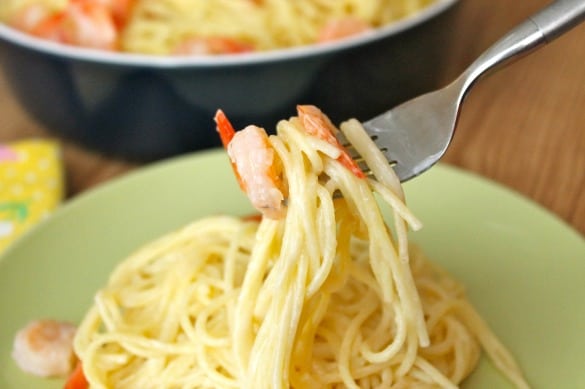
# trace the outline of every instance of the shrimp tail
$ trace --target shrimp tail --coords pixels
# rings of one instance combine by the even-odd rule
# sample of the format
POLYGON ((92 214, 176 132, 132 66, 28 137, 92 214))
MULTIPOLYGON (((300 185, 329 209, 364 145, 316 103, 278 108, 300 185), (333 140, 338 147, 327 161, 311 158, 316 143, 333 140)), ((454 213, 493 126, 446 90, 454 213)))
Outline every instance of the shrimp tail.
POLYGON ((220 136, 221 141, 224 148, 226 149, 231 141, 235 135, 235 130, 225 114, 220 108, 216 113, 214 118, 217 126, 217 130, 220 136))
MULTIPOLYGON (((223 147, 227 150, 229 144, 234 137, 236 132, 230 121, 222 110, 218 109, 215 115, 216 129, 219 134, 223 147)), ((247 187, 244 181, 241 177, 236 164, 234 161, 230 159, 231 165, 234 173, 237 179, 237 181, 242 191, 247 192, 247 187)))
POLYGON ((85 389, 89 388, 89 384, 84 374, 81 362, 78 362, 73 373, 69 377, 64 385, 64 389, 85 389))

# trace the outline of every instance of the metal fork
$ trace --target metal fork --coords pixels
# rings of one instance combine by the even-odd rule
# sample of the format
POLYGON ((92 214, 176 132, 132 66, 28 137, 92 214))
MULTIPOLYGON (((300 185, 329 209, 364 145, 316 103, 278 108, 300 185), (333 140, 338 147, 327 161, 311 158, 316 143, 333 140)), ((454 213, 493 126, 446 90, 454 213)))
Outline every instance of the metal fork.
MULTIPOLYGON (((401 181, 406 181, 424 172, 436 163, 444 154, 450 143, 456 127, 462 102, 470 89, 479 78, 487 72, 501 67, 524 54, 551 41, 578 24, 585 19, 585 0, 559 0, 553 2, 519 25, 490 47, 457 78, 452 83, 441 89, 423 95, 406 102, 364 123, 366 131, 390 162, 401 181)), ((350 155, 359 161, 360 156, 350 148, 350 155)), ((344 139, 339 140, 344 144, 344 139)))

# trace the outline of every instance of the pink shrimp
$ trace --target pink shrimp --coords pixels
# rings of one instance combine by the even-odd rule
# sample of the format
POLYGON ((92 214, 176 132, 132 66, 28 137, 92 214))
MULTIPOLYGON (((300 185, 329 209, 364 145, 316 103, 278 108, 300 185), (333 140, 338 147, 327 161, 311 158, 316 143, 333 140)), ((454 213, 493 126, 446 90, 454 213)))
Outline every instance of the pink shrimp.
POLYGON ((317 107, 310 105, 298 105, 297 108, 298 115, 301 122, 308 134, 315 136, 327 142, 336 147, 340 150, 340 154, 337 160, 356 175, 359 178, 363 178, 366 176, 354 160, 350 156, 337 139, 335 135, 338 130, 331 122, 328 117, 324 114, 317 107))
POLYGON ((283 188, 279 163, 264 129, 251 125, 240 131, 235 131, 223 112, 218 110, 215 117, 219 134, 226 149, 241 189, 247 194, 253 206, 265 216, 272 219, 279 219, 285 216, 285 210, 283 188))
POLYGON ((118 32, 116 28, 113 16, 109 9, 105 6, 98 3, 87 1, 71 1, 64 13, 61 27, 63 28, 64 42, 73 45, 85 47, 109 50, 116 50, 118 43, 118 32))
POLYGON ((38 25, 51 16, 51 11, 46 6, 39 4, 29 4, 29 5, 19 8, 12 16, 8 23, 15 28, 25 32, 32 33, 38 25))
POLYGON ((19 9, 8 22, 11 26, 22 31, 41 38, 53 41, 62 42, 65 40, 60 26, 63 14, 62 12, 54 12, 45 6, 40 4, 30 4, 19 9))
POLYGON ((74 0, 72 1, 91 2, 98 3, 106 7, 109 11, 116 25, 119 29, 123 28, 126 24, 131 15, 131 13, 135 3, 135 0, 74 0))
POLYGON ((12 354, 13 358, 21 369, 32 374, 43 377, 64 376, 70 373, 74 366, 76 360, 73 348, 73 339, 77 328, 72 324, 50 320, 39 320, 31 322, 18 332, 14 340, 13 350, 12 354))
POLYGON ((63 10, 57 12, 53 12, 42 6, 34 4, 23 7, 13 18, 10 24, 23 31, 44 39, 77 46, 109 50, 115 50, 118 45, 119 34, 115 24, 113 15, 106 5, 88 0, 71 0, 63 10))
POLYGON ((364 33, 372 29, 370 25, 364 21, 355 17, 349 17, 341 19, 336 19, 329 22, 321 29, 317 38, 317 42, 321 43, 325 42, 329 42, 364 33))
POLYGON ((187 39, 179 44, 175 49, 173 53, 179 55, 207 55, 230 54, 236 54, 250 52, 254 50, 252 45, 242 41, 227 37, 212 36, 210 37, 195 37, 187 39))

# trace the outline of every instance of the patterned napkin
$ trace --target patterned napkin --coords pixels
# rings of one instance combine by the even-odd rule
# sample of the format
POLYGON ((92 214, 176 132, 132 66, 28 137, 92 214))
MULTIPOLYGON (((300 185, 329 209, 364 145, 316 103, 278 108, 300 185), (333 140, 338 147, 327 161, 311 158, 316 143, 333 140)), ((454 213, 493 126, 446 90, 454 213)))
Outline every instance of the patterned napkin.
POLYGON ((41 220, 47 217, 60 203, 63 197, 63 175, 61 153, 57 143, 46 140, 27 140, 6 144, 0 144, 0 254, 15 239, 41 220))

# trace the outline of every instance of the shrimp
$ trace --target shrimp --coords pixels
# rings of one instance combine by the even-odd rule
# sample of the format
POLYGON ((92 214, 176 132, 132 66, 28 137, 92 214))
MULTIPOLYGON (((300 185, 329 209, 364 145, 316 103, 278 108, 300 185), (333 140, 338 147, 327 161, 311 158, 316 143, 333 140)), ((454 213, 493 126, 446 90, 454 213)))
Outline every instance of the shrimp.
POLYGON ((8 24, 17 29, 31 34, 39 24, 40 24, 51 15, 51 11, 46 6, 39 4, 29 4, 29 5, 19 8, 12 16, 8 23, 8 24))
POLYGON ((316 137, 327 142, 336 147, 340 150, 340 156, 336 159, 352 172, 359 178, 363 178, 366 176, 354 160, 349 155, 345 149, 340 143, 335 136, 337 129, 331 122, 328 117, 324 114, 317 107, 310 105, 298 105, 297 110, 299 118, 303 126, 308 134, 316 137))
POLYGON ((284 190, 281 175, 281 167, 274 150, 270 144, 268 137, 264 129, 253 125, 248 126, 240 131, 236 132, 222 111, 218 110, 215 117, 217 128, 223 144, 226 149, 241 189, 247 194, 253 206, 265 216, 272 219, 279 219, 285 216, 286 208, 284 204, 284 190))
POLYGON ((109 11, 118 29, 120 29, 124 27, 130 17, 135 1, 136 0, 76 0, 81 1, 98 3, 106 7, 109 11))
POLYGON ((12 17, 9 24, 13 27, 29 34, 48 40, 59 42, 64 42, 64 36, 61 24, 63 17, 63 12, 54 12, 44 5, 38 4, 30 4, 19 9, 12 17))
POLYGON ((63 29, 64 38, 64 42, 73 45, 91 48, 110 50, 116 50, 118 43, 118 38, 119 34, 115 24, 113 16, 107 6, 89 1, 72 1, 66 9, 64 13, 61 25, 63 29))
POLYGON ((345 17, 347 18, 333 20, 325 25, 318 34, 317 41, 319 43, 329 42, 341 39, 371 31, 371 26, 363 20, 353 17, 345 17))
POLYGON ((196 37, 187 39, 179 44, 172 53, 179 55, 207 55, 230 54, 236 54, 250 52, 254 50, 253 45, 228 37, 213 36, 211 37, 196 37))
POLYGON ((74 366, 76 360, 73 348, 73 339, 77 328, 73 324, 48 320, 42 320, 32 321, 17 333, 14 340, 12 356, 20 368, 25 371, 32 374, 43 377, 65 376, 71 372, 74 366))
POLYGON ((112 13, 106 5, 87 0, 71 0, 63 10, 54 12, 40 5, 33 4, 23 7, 13 18, 10 22, 12 26, 37 37, 61 43, 91 48, 113 50, 117 49, 119 33, 116 27, 112 13))

